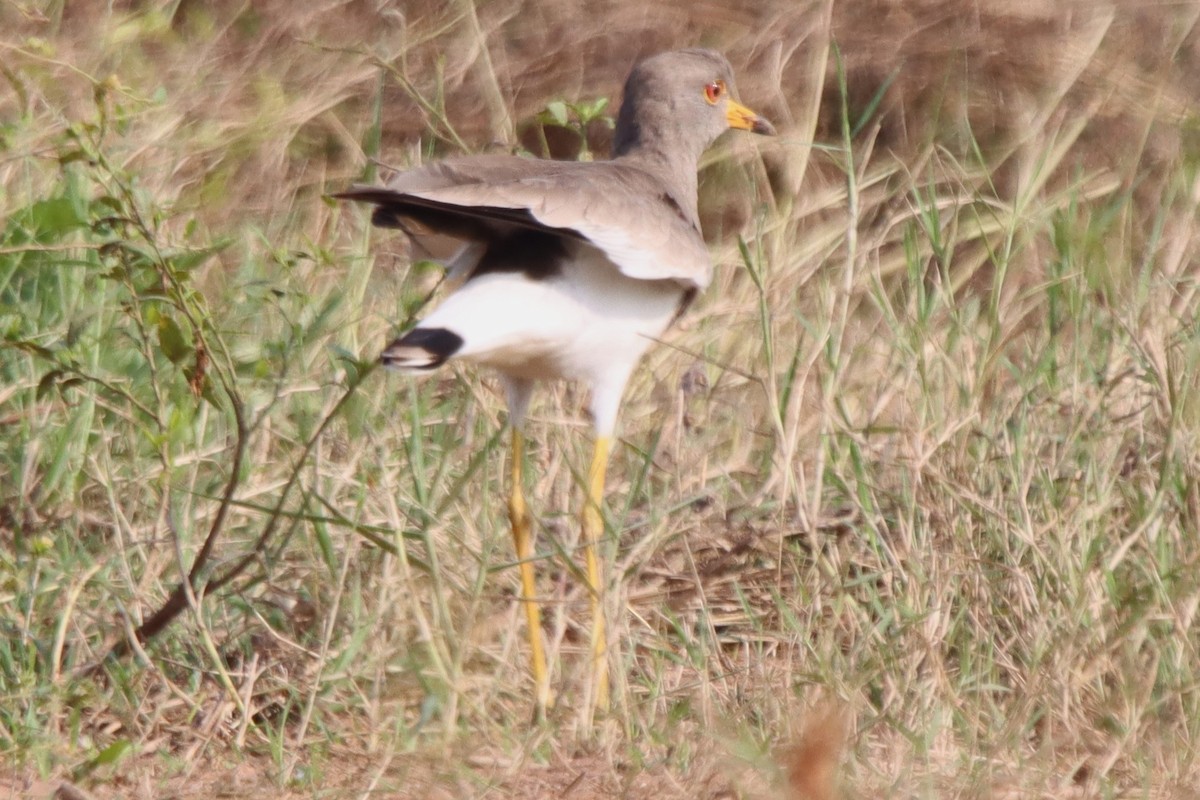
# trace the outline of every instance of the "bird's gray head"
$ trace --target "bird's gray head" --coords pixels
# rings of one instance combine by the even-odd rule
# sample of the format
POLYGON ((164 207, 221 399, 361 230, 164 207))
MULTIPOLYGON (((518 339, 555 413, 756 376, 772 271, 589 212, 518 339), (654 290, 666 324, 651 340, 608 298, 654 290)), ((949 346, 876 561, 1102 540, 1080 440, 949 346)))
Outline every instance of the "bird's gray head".
POLYGON ((627 81, 614 135, 613 156, 619 156, 638 151, 656 152, 665 155, 676 154, 696 160, 719 135, 730 128, 739 128, 771 136, 775 132, 771 123, 734 100, 734 80, 730 64, 720 53, 705 49, 688 49, 660 54, 646 59, 635 66, 627 81))

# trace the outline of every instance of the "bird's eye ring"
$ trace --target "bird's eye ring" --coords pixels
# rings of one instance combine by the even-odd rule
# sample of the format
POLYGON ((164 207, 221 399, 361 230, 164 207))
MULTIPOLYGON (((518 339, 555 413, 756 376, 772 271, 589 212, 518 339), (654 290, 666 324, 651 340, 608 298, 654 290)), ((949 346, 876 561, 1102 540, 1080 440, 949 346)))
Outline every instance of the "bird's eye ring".
POLYGON ((715 105, 725 92, 726 86, 724 80, 717 80, 706 85, 704 89, 706 101, 711 105, 715 105))

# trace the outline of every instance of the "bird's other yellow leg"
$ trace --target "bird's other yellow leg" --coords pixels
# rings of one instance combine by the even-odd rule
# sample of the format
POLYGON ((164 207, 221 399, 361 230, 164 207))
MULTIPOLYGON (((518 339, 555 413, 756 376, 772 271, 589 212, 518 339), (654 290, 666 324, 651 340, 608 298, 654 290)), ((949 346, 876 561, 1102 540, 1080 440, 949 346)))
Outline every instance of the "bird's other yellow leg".
POLYGON ((524 438, 520 430, 514 427, 512 434, 511 494, 509 500, 509 515, 521 582, 521 599, 526 612, 531 663, 539 714, 552 705, 548 673, 542 639, 541 616, 536 594, 531 523, 524 499, 522 486, 523 472, 524 438))
POLYGON ((602 572, 596 547, 604 529, 600 506, 604 495, 606 471, 612 441, 610 436, 597 436, 592 461, 588 472, 587 495, 582 515, 582 526, 593 623, 591 639, 591 654, 594 683, 593 704, 595 708, 607 709, 609 704, 609 691, 606 630, 604 613, 602 572))

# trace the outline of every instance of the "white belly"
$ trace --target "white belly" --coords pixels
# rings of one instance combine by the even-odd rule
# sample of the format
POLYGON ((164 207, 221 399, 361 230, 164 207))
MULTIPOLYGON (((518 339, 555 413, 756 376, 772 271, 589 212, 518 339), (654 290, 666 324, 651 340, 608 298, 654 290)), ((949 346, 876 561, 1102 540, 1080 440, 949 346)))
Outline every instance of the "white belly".
POLYGON ((487 366, 516 378, 582 380, 592 384, 614 380, 624 381, 653 340, 661 336, 677 313, 685 289, 674 281, 646 281, 626 277, 592 248, 583 247, 573 260, 568 261, 560 274, 538 281, 516 272, 489 273, 469 281, 419 324, 422 328, 444 327, 463 337, 463 346, 452 356, 487 366))

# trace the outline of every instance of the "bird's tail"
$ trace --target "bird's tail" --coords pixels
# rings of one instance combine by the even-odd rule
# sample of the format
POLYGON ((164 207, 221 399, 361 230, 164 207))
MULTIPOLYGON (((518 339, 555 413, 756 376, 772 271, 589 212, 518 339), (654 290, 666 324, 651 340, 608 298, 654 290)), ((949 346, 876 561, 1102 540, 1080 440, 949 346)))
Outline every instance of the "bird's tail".
POLYGON ((461 348, 464 341, 462 337, 447 328, 424 328, 418 327, 392 342, 380 355, 380 361, 387 367, 408 372, 422 372, 434 369, 441 365, 461 348))

